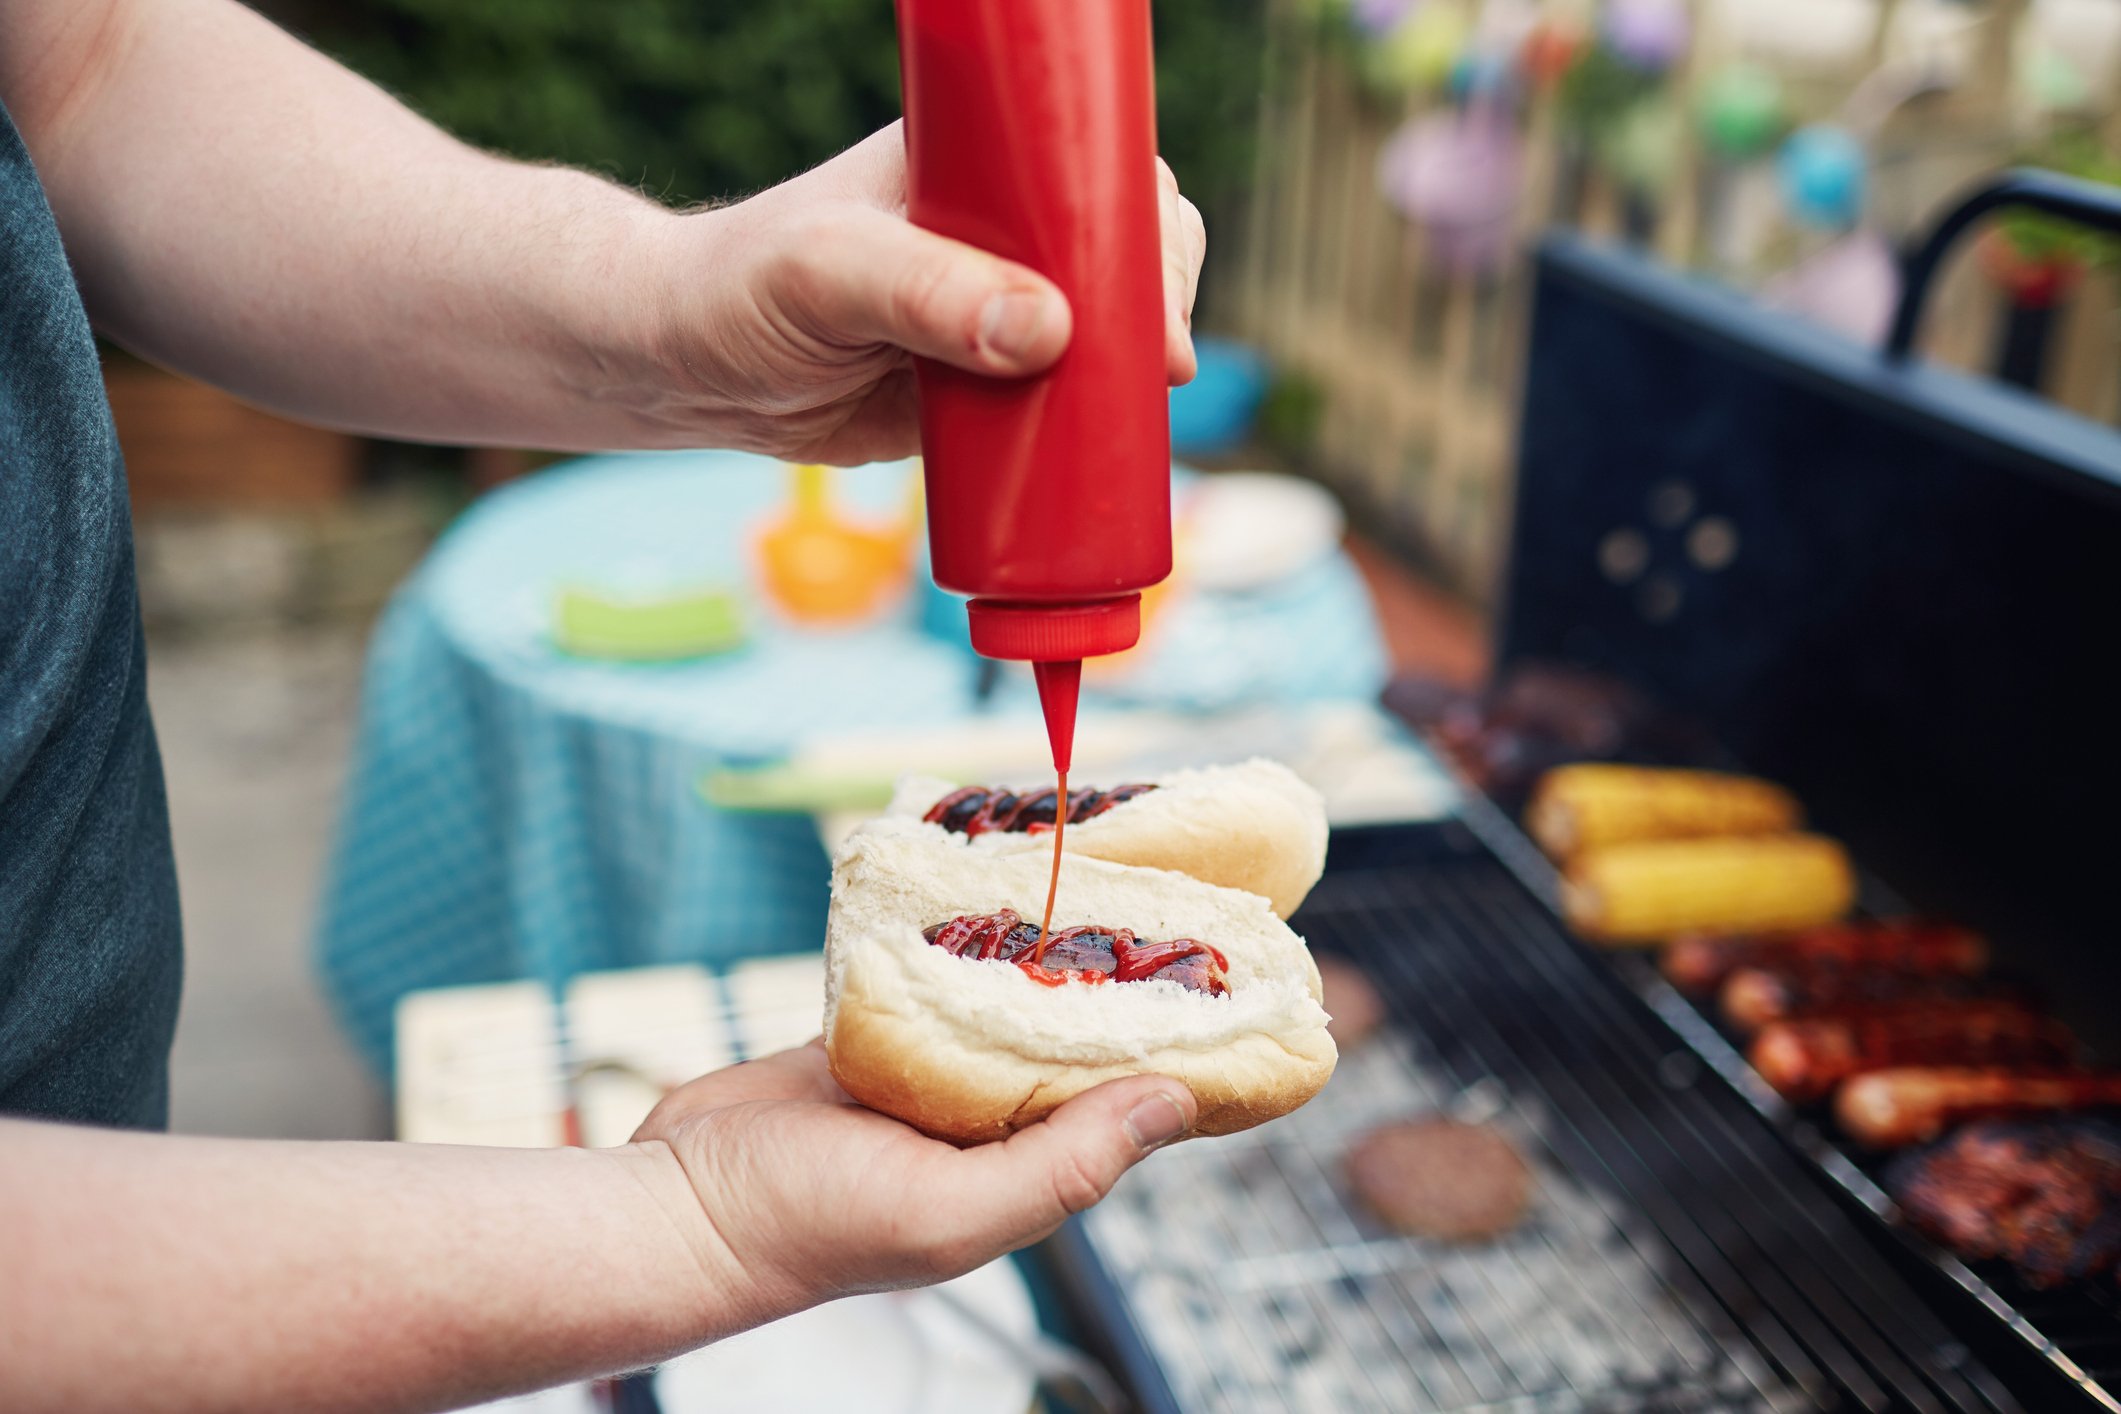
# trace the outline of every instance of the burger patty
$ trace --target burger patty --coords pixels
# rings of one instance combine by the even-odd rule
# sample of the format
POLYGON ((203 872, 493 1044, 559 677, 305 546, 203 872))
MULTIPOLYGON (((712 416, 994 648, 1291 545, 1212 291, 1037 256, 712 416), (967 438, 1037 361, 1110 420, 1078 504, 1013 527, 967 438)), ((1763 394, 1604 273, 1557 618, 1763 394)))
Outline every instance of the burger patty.
MULTIPOLYGON (((1047 831, 1057 824, 1059 812, 1059 791, 1051 787, 1021 795, 1002 789, 968 785, 940 799, 923 817, 925 821, 971 837, 994 831, 1021 833, 1047 831)), ((1151 784, 1121 785, 1110 790, 1086 789, 1069 792, 1066 824, 1077 824, 1157 788, 1151 784)))
POLYGON ((1380 1026, 1386 1017, 1383 1002, 1362 969, 1340 957, 1325 955, 1316 959, 1323 992, 1323 1005, 1329 1016, 1328 1030, 1338 1047, 1345 1050, 1359 1043, 1380 1026))
POLYGON ((1220 996, 1228 992, 1227 959, 1212 946, 1189 938, 1144 943, 1130 930, 1086 925, 1052 932, 1041 955, 1038 948, 1040 928, 1007 908, 988 915, 962 915, 923 930, 925 940, 959 957, 1016 964, 1039 981, 1055 984, 1068 981, 1100 982, 1171 981, 1191 991, 1220 996))
POLYGON ((1376 1217, 1398 1232, 1456 1242, 1484 1241, 1511 1230, 1524 1218, 1533 1188, 1531 1171, 1510 1141, 1490 1126, 1433 1117, 1387 1125, 1366 1133, 1347 1151, 1345 1173, 1353 1192, 1376 1217))

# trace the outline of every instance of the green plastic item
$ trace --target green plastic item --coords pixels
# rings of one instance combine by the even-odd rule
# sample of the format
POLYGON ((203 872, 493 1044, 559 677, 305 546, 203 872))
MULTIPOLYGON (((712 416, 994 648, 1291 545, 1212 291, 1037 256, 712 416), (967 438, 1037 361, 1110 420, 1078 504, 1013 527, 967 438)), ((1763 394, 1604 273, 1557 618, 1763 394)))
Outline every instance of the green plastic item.
POLYGON ((1708 146, 1721 157, 1741 161, 1765 153, 1781 135, 1788 121, 1780 81, 1772 72, 1754 65, 1743 64, 1725 69, 1708 80, 1700 101, 1700 118, 1703 136, 1708 146))
POLYGON ((895 778, 874 772, 844 769, 829 770, 786 764, 760 767, 726 767, 715 770, 699 781, 699 793, 708 804, 724 810, 766 813, 819 814, 838 811, 879 810, 888 805, 895 788, 895 778))
POLYGON ((854 764, 823 766, 789 762, 752 766, 724 766, 711 771, 698 782, 699 795, 709 804, 725 810, 769 813, 820 814, 851 811, 880 811, 889 804, 901 777, 912 773, 963 781, 981 776, 983 770, 971 759, 954 762, 937 757, 913 764, 901 759, 871 767, 854 764))
POLYGON ((739 648, 747 638, 741 599, 733 590, 719 587, 649 596, 627 596, 578 586, 562 586, 556 597, 553 635, 556 646, 570 655, 607 660, 668 662, 710 656, 739 648))

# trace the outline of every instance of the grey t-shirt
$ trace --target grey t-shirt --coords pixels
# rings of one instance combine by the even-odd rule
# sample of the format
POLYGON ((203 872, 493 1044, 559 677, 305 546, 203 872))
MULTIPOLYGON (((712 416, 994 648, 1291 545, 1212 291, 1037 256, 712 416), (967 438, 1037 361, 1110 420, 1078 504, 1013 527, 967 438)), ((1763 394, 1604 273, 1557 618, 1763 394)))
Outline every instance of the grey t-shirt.
POLYGON ((0 1111, 126 1126, 159 1127, 167 1121, 167 1059, 182 978, 179 917, 162 770, 145 696, 145 667, 125 477, 88 322, 41 185, 6 109, 0 106, 0 1111))

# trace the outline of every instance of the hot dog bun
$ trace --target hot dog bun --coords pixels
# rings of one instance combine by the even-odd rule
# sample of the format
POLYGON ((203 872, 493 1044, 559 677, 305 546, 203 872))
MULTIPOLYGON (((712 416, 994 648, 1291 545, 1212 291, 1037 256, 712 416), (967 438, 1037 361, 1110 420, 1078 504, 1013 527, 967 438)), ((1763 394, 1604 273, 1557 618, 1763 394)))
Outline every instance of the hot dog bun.
MULTIPOLYGON (((1158 788, 1066 828, 1067 851, 1114 862, 1175 871, 1206 882, 1262 895, 1283 919, 1293 914, 1323 872, 1328 830, 1323 801, 1317 792, 1279 762, 1256 758, 1239 764, 1176 771, 1147 782, 1158 788)), ((929 776, 902 779, 887 813, 917 821, 956 786, 929 776)), ((1042 834, 994 832, 969 838, 930 825, 939 837, 980 852, 1050 854, 1050 841, 1042 834)), ((1073 784, 1115 786, 1123 782, 1082 780, 1073 784)))
POLYGON ((1147 1072, 1186 1082, 1199 1101, 1198 1134, 1232 1133, 1295 1109, 1322 1088, 1338 1059, 1320 1002, 1320 977, 1305 945, 1258 897, 1172 873, 1065 855, 1053 927, 1090 923, 1134 929, 1143 939, 1191 938, 1214 945, 1228 959, 1228 995, 1209 997, 1164 980, 1045 986, 1011 963, 960 958, 924 940, 922 929, 958 916, 1010 908, 1035 921, 1043 910, 1051 851, 1010 852, 967 849, 917 820, 886 817, 866 823, 845 841, 835 862, 826 944, 825 1041, 834 1076, 856 1100, 938 1137, 964 1144, 996 1139, 1042 1118, 1067 1099, 1107 1080, 1147 1072))

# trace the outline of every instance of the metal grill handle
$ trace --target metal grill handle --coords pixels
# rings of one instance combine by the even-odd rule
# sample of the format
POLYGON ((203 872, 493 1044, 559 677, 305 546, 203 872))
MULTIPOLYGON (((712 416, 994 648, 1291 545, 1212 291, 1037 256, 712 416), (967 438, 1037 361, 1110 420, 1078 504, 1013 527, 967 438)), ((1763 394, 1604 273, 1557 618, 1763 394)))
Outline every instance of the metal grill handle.
POLYGON ((2028 208, 2121 235, 2121 188, 2040 170, 2011 169, 1972 191, 1940 222, 1925 241, 1904 258, 1902 291, 1883 353, 1889 363, 1905 362, 1911 352, 1928 288, 1945 254, 1961 235, 1988 212, 2005 207, 2028 208))

